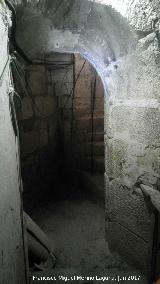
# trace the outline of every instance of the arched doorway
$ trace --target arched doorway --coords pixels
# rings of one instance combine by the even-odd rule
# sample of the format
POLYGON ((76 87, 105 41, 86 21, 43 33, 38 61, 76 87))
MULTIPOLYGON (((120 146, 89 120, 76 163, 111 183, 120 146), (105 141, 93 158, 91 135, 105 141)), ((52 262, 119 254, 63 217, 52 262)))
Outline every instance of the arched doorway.
POLYGON ((54 6, 55 2, 45 1, 35 6, 34 2, 25 7, 20 7, 18 26, 18 39, 23 49, 29 51, 29 55, 36 59, 41 57, 43 52, 53 51, 58 51, 79 52, 91 61, 98 71, 101 76, 105 89, 105 150, 106 152, 105 165, 106 172, 105 177, 107 224, 108 239, 112 247, 117 246, 117 250, 124 255, 127 260, 135 263, 141 270, 146 271, 151 257, 150 251, 153 232, 152 228, 153 214, 149 210, 142 194, 139 188, 134 191, 134 186, 138 177, 145 172, 159 171, 158 151, 157 147, 158 139, 158 129, 157 122, 159 119, 159 111, 157 103, 157 89, 155 86, 157 82, 158 72, 158 62, 155 51, 152 48, 157 40, 153 37, 151 41, 147 42, 148 30, 143 30, 144 25, 140 21, 135 27, 141 30, 138 35, 130 29, 131 26, 129 22, 109 6, 103 6, 86 1, 81 4, 79 1, 68 1, 68 5, 64 1, 60 7, 54 6), (155 67, 154 77, 148 70, 150 66, 155 67), (40 44, 35 46, 35 38, 40 44), (84 12, 78 14, 80 10, 84 12), (126 237, 128 241, 126 246, 126 237))
MULTIPOLYGON (((21 106, 17 104, 17 114, 19 126, 23 188, 24 210, 40 225, 55 243, 58 260, 57 268, 53 269, 52 274, 63 272, 87 275, 87 273, 94 274, 94 269, 98 269, 100 275, 106 264, 105 257, 110 253, 105 244, 104 211, 104 93, 102 83, 97 73, 88 61, 78 54, 68 54, 52 53, 45 57, 44 65, 34 65, 25 66, 19 59, 15 59, 13 72, 16 90, 21 95, 21 106), (21 74, 21 68, 25 72, 21 78, 15 75, 21 74), (104 258, 104 266, 100 260, 104 258), (99 258, 98 262, 95 255, 99 258)), ((34 270, 33 275, 39 275, 34 270)), ((46 275, 43 271, 42 275, 46 275)))
MULTIPOLYGON (((103 85, 98 75, 89 62, 80 55, 52 53, 39 65, 24 66, 25 75, 21 77, 23 84, 15 77, 15 83, 18 93, 22 95, 23 91, 28 92, 22 98, 22 104, 18 112, 20 136, 22 171, 24 190, 24 210, 39 224, 55 243, 56 253, 58 259, 56 267, 39 273, 36 268, 42 265, 31 265, 33 281, 49 276, 61 281, 58 276, 61 274, 70 280, 75 275, 85 280, 90 277, 90 281, 96 280, 96 276, 101 278, 108 271, 112 276, 116 273, 129 275, 133 271, 118 254, 110 252, 105 235, 104 176, 104 98, 103 85)), ((17 58, 14 63, 20 73, 21 62, 17 58)))

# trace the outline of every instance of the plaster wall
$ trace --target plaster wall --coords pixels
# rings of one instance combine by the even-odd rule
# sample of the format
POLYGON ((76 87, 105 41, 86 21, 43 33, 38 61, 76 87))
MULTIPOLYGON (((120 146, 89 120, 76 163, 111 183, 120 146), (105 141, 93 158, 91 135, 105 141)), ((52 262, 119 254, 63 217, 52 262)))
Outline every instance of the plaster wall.
MULTIPOLYGON (((10 89, 10 78, 9 61, 8 63, 0 84, 0 283, 5 284, 9 284, 26 283, 25 276, 25 269, 23 245, 22 228, 22 218, 23 218, 21 209, 20 188, 19 163, 18 150, 18 140, 14 132, 11 120, 11 112, 10 97, 9 93, 10 89)), ((0 74, 1 74, 8 58, 8 28, 10 23, 10 14, 4 5, 0 1, 0 40, 1 44, 0 53, 0 74)))

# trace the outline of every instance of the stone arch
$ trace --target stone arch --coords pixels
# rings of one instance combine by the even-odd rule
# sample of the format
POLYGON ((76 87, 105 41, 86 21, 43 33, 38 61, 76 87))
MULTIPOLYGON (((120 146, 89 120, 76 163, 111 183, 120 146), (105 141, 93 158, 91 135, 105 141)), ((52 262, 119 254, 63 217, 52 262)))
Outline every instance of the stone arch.
POLYGON ((105 175, 106 209, 106 217, 107 237, 111 246, 114 247, 130 261, 143 271, 147 271, 150 266, 153 229, 152 225, 154 218, 152 209, 148 210, 148 206, 139 188, 134 191, 134 185, 138 177, 145 172, 159 172, 159 166, 159 123, 160 116, 158 103, 159 99, 158 86, 160 86, 159 73, 160 63, 158 39, 155 30, 158 16, 155 11, 158 2, 151 3, 146 1, 133 1, 133 7, 125 0, 127 19, 111 6, 102 5, 89 1, 72 0, 68 1, 45 1, 29 1, 23 5, 17 5, 17 41, 30 58, 36 60, 42 57, 44 53, 55 51, 62 52, 79 52, 94 65, 102 79, 106 93, 105 110, 106 171, 105 175), (143 13, 151 16, 147 18, 143 13), (134 15, 139 11, 138 17, 134 15), (149 70, 154 70, 153 74, 149 70))
POLYGON ((24 7, 18 6, 17 16, 18 20, 17 39, 21 46, 31 58, 35 58, 45 53, 53 51, 64 52, 78 52, 89 58, 98 70, 104 71, 110 62, 115 61, 119 58, 129 53, 135 48, 136 42, 135 36, 126 19, 121 16, 122 15, 110 6, 102 5, 88 1, 71 0, 69 1, 61 1, 61 5, 58 4, 59 2, 43 1, 36 5, 36 1, 30 2, 24 7), (35 46, 35 37, 39 44, 35 46), (25 50, 28 45, 27 51, 25 50))

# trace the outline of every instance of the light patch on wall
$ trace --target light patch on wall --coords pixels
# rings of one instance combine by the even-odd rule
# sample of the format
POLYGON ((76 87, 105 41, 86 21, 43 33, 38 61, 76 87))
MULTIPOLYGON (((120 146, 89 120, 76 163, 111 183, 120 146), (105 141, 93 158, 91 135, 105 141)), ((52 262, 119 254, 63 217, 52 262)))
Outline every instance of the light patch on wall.
POLYGON ((55 29, 50 32, 50 36, 49 37, 50 39, 48 45, 49 43, 49 49, 53 49, 51 48, 58 49, 64 49, 67 45, 67 48, 74 48, 78 43, 79 38, 79 34, 73 34, 71 31, 67 30, 62 32, 62 31, 55 29))
POLYGON ((113 7, 115 9, 122 15, 125 17, 127 16, 127 12, 128 0, 88 0, 90 1, 99 3, 105 5, 109 5, 113 7))

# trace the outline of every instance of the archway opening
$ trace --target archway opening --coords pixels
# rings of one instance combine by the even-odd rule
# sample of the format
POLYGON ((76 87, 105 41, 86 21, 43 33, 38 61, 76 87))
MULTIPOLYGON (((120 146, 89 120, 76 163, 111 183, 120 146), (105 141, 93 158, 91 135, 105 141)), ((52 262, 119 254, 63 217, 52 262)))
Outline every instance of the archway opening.
MULTIPOLYGON (((18 56, 13 61, 13 74, 16 90, 20 97, 16 99, 17 113, 19 128, 21 155, 21 163, 24 192, 23 193, 24 209, 45 232, 55 244, 55 252, 57 259, 56 267, 52 267, 49 262, 50 273, 56 277, 61 273, 68 277, 75 275, 90 276, 95 277, 105 275, 106 271, 111 274, 128 272, 132 270, 119 255, 110 252, 105 235, 105 203, 104 180, 104 90, 102 81, 98 74, 91 64, 81 54, 51 53, 43 59, 43 63, 26 66, 18 56)), ((41 253, 37 254, 30 247, 34 246, 29 238, 29 258, 30 268, 34 276, 47 276, 49 269, 42 264, 41 253)))
MULTIPOLYGON (((54 80, 52 71, 48 63, 47 54, 54 51, 66 52, 79 52, 92 62, 100 74, 104 84, 106 93, 105 116, 106 131, 105 136, 106 165, 105 182, 106 213, 107 237, 112 247, 116 247, 119 252, 124 255, 128 262, 133 262, 135 266, 144 271, 151 256, 148 252, 149 241, 152 233, 150 228, 151 218, 138 188, 135 195, 134 187, 137 179, 146 170, 150 169, 152 162, 146 163, 144 156, 148 157, 148 151, 145 145, 151 142, 148 133, 153 134, 154 124, 147 118, 152 116, 152 105, 156 108, 147 89, 142 91, 143 83, 139 75, 142 71, 148 58, 143 52, 145 41, 140 43, 134 53, 137 40, 126 19, 122 18, 120 14, 109 6, 103 6, 84 0, 83 5, 78 1, 63 1, 62 5, 54 7, 56 0, 52 6, 50 1, 39 1, 37 5, 31 2, 24 7, 21 7, 18 19, 18 39, 22 48, 30 58, 38 59, 38 64, 42 67, 40 72, 36 70, 37 66, 30 70, 35 75, 34 84, 39 76, 40 78, 39 90, 28 104, 34 105, 34 116, 41 116, 41 125, 44 118, 48 119, 53 110, 53 98, 46 103, 47 93, 45 98, 38 98, 43 89, 44 73, 47 78, 50 72, 50 81, 54 80), (50 114, 42 115, 48 105, 50 114), (77 11, 81 10, 80 17, 75 18, 77 11), (48 70, 42 68, 44 63, 48 66, 48 70), (40 43, 35 46, 35 39, 40 43), (137 73, 136 65, 140 66, 137 73), (136 254, 131 248, 136 248, 136 254), (146 132, 145 122, 148 126, 146 132), (125 240, 127 234, 127 247, 125 240), (145 131, 141 132, 141 126, 145 131), (129 221, 132 215, 132 222, 129 221), (147 94, 148 101, 145 100, 147 94), (132 202, 135 197, 136 202, 132 202), (144 210, 140 209, 144 206, 144 210)), ((96 75, 91 85, 91 98, 90 117, 87 116, 87 107, 84 116, 74 119, 76 98, 70 100, 66 94, 54 101, 54 111, 57 107, 57 102, 61 101, 65 103, 61 108, 60 126, 65 125, 65 127, 59 127, 59 140, 55 147, 62 150, 48 152, 48 156, 56 158, 61 168, 61 179, 67 181, 69 192, 71 188, 69 181, 73 181, 74 173, 68 181, 68 169, 74 170, 76 164, 76 172, 79 176, 78 186, 84 187, 83 181, 90 183, 90 176, 93 181, 93 175, 96 165, 94 150, 101 151, 100 145, 94 141, 94 97, 97 81, 96 75), (91 158, 86 152, 85 160, 79 159, 79 155, 84 154, 81 146, 77 148, 81 138, 86 139, 85 135, 81 133, 79 137, 77 124, 83 131, 84 125, 88 128, 88 123, 92 128, 90 134, 91 141, 86 141, 85 147, 89 149, 91 158), (72 111, 68 114, 68 102, 72 111), (56 155, 61 153, 61 159, 56 155), (62 101, 66 95, 66 102, 62 101), (86 170, 90 173, 86 175, 86 170)), ((39 133, 33 133, 33 139, 28 139, 27 148, 31 140, 30 146, 34 151, 34 142, 44 145, 50 134, 50 126, 42 126, 43 130, 39 128, 39 123, 35 124, 39 133), (46 132, 42 139, 38 139, 41 131, 46 132)), ((25 125, 25 132, 32 128, 33 119, 25 125)), ((35 155, 35 161, 45 160, 45 151, 37 158, 35 155)), ((57 129, 58 118, 54 127, 57 129)), ((45 176, 41 169, 40 176, 45 176)), ((52 168, 52 161, 50 166, 44 168, 52 168)), ((60 191, 62 197, 63 185, 60 191)), ((27 134, 23 133, 26 140, 27 134)), ((49 184, 49 179, 45 181, 49 184)), ((65 88, 70 86, 66 84, 65 88)), ((55 165, 55 174, 57 169, 55 165)))
POLYGON ((105 229, 104 220, 105 216, 104 203, 104 91, 102 82, 96 71, 88 61, 79 54, 52 53, 45 57, 44 64, 25 66, 17 57, 13 63, 13 72, 16 90, 21 99, 16 101, 20 140, 22 176, 24 190, 23 195, 24 209, 45 231, 54 240, 59 261, 59 268, 65 267, 67 269, 76 266, 77 272, 82 273, 93 272, 97 263, 97 269, 103 269, 97 262, 96 255, 101 260, 107 248, 105 244, 105 229))

